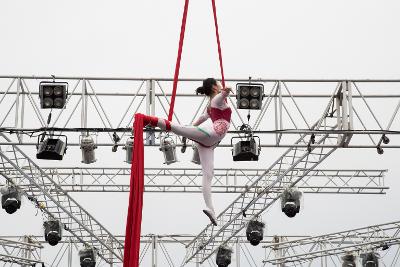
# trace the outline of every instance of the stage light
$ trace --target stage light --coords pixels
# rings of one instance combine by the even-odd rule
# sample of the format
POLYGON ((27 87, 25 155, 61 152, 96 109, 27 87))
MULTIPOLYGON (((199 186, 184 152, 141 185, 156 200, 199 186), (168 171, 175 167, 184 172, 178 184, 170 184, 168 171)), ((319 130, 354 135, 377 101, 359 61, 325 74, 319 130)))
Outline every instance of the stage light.
POLYGON ((291 218, 295 216, 300 210, 300 199, 302 195, 302 193, 294 187, 292 187, 284 190, 281 196, 281 206, 282 212, 284 212, 287 216, 291 218))
POLYGON ((372 251, 371 252, 365 253, 360 255, 360 256, 362 260, 362 266, 365 267, 378 267, 379 265, 379 258, 378 254, 377 254, 372 251))
POLYGON ((0 191, 2 195, 1 199, 2 207, 8 214, 12 214, 16 212, 21 206, 21 193, 15 187, 11 186, 5 186, 0 189, 0 191))
POLYGON ((54 220, 44 221, 43 225, 45 233, 44 235, 45 237, 45 241, 46 241, 52 246, 56 246, 58 243, 62 238, 62 225, 60 221, 54 220))
POLYGON ((177 159, 176 150, 176 145, 174 141, 169 134, 166 135, 161 137, 160 146, 159 150, 163 152, 164 158, 164 164, 166 164, 168 165, 178 161, 177 159))
POLYGON ((82 163, 89 164, 96 162, 95 151, 96 148, 97 150, 97 146, 95 143, 93 139, 90 135, 84 135, 86 136, 82 136, 80 143, 80 147, 82 151, 82 163))
POLYGON ((355 256, 352 254, 347 254, 343 256, 342 259, 343 260, 342 267, 356 267, 355 256))
POLYGON ((236 90, 237 106, 238 109, 261 109, 262 105, 262 101, 264 93, 264 88, 263 84, 253 84, 249 83, 249 84, 238 83, 236 86, 236 90))
POLYGON ((39 86, 39 95, 41 106, 41 108, 46 109, 52 108, 56 109, 60 109, 64 108, 67 96, 68 84, 69 83, 61 82, 41 82, 39 86))
POLYGON ((126 158, 125 162, 129 163, 130 165, 132 162, 133 145, 134 142, 133 139, 135 137, 131 136, 127 138, 127 140, 123 149, 126 150, 126 158))
POLYGON ((38 136, 36 159, 58 160, 62 160, 67 148, 67 137, 64 135, 48 135, 44 133, 38 136), (53 138, 55 137, 61 137, 65 138, 65 141, 62 141, 62 140, 58 138, 53 138), (47 138, 46 137, 46 136, 51 136, 47 138), (40 142, 39 140, 40 137, 40 142))
POLYGON ((192 162, 199 165, 201 164, 200 158, 197 146, 195 145, 193 145, 193 153, 191 162, 192 162))
POLYGON ((248 224, 246 230, 246 236, 251 245, 256 246, 263 240, 264 230, 265 225, 263 222, 255 220, 251 220, 248 224))
POLYGON ((96 265, 96 252, 94 248, 87 247, 79 251, 80 263, 81 267, 95 267, 96 265))
POLYGON ((244 124, 239 129, 244 132, 244 136, 232 137, 231 139, 232 153, 234 161, 258 161, 261 149, 260 142, 260 138, 257 136, 253 136, 252 130, 249 125, 244 124), (233 145, 233 139, 239 139, 241 140, 233 145))
POLYGON ((217 255, 216 258, 216 263, 218 267, 226 267, 231 263, 231 259, 232 249, 226 246, 220 246, 218 249, 217 255))

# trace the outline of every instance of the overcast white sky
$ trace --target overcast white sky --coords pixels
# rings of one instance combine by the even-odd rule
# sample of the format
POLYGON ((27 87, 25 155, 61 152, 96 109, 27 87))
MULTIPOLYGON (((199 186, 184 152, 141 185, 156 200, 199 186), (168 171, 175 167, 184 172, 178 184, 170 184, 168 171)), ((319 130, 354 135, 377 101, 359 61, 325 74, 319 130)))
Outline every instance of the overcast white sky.
MULTIPOLYGON (((234 78, 260 77, 265 78, 339 78, 400 79, 399 1, 342 0, 322 1, 218 0, 217 4, 226 77, 234 78)), ((183 4, 183 0, 109 1, 97 0, 75 1, 33 1, 25 0, 17 1, 3 0, 0 4, 0 75, 56 75, 138 77, 173 77, 183 4)), ((292 221, 281 214, 277 205, 264 218, 268 226, 268 234, 318 234, 398 220, 397 210, 399 201, 397 177, 400 173, 397 162, 398 150, 387 150, 383 156, 377 156, 375 150, 368 151, 347 150, 338 152, 321 167, 334 168, 367 168, 390 169, 386 184, 392 187, 387 196, 368 196, 306 195, 306 209, 292 221)), ((147 194, 144 214, 143 233, 186 233, 197 234, 207 221, 200 212, 202 205, 200 194, 147 194), (181 203, 187 203, 183 208, 177 208, 181 203)), ((190 4, 184 50, 181 67, 181 77, 203 77, 219 75, 215 37, 210 1, 192 0, 190 4)), ((117 234, 123 233, 127 200, 127 195, 121 195, 80 194, 76 195, 97 218, 117 234), (119 209, 106 201, 112 199, 121 205, 119 209)), ((31 220, 36 213, 29 204, 14 216, 0 215, 0 225, 12 226, 13 230, 1 228, 0 235, 17 234, 40 234, 41 219, 31 220)), ((264 158, 255 167, 266 168, 283 150, 263 150, 264 158)), ((216 197, 216 207, 220 210, 233 199, 233 195, 220 196, 216 197)), ((226 166, 219 161, 216 167, 232 167, 226 166)), ((217 158, 227 157, 221 151, 217 158)), ((7 112, 0 106, 0 113, 7 112)))

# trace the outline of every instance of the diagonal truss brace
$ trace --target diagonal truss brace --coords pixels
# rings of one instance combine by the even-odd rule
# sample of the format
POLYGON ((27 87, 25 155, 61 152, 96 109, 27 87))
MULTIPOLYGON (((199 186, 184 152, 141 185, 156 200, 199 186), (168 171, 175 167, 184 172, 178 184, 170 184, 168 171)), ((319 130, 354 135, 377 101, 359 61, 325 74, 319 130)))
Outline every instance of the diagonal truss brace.
MULTIPOLYGON (((7 179, 7 182, 16 186, 21 189, 24 194, 42 210, 45 216, 56 219, 62 222, 65 229, 77 238, 83 244, 95 247, 99 256, 108 263, 121 262, 123 257, 123 244, 118 240, 103 226, 81 206, 37 165, 23 152, 15 145, 8 146, 2 145, 0 148, 0 175, 7 179), (13 167, 17 172, 10 173, 6 171, 13 167)), ((6 135, 0 132, 0 138, 4 141, 10 141, 6 135)))

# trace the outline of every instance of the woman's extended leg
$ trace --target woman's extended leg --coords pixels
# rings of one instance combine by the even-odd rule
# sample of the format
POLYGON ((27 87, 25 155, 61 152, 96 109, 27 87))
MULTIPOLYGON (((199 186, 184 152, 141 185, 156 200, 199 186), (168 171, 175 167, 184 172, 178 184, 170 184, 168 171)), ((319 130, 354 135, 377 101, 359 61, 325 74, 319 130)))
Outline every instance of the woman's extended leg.
POLYGON ((214 223, 213 220, 214 220, 216 225, 216 220, 214 207, 212 201, 212 187, 211 187, 214 174, 214 148, 205 147, 198 144, 196 144, 198 150, 202 168, 202 190, 203 196, 207 209, 210 214, 207 214, 207 211, 204 212, 209 216, 211 221, 214 223))

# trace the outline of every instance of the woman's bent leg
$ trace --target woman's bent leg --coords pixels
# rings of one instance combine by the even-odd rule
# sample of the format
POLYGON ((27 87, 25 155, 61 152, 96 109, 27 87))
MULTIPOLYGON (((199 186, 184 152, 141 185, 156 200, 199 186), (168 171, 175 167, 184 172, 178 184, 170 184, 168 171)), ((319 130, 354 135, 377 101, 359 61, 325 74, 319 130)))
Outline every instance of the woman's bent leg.
POLYGON ((218 136, 217 136, 207 129, 205 129, 195 126, 185 126, 172 122, 165 121, 164 119, 159 119, 157 125, 160 129, 165 130, 169 127, 168 124, 169 122, 170 126, 170 130, 174 133, 205 145, 210 145, 210 146, 218 142, 219 141, 218 136))

